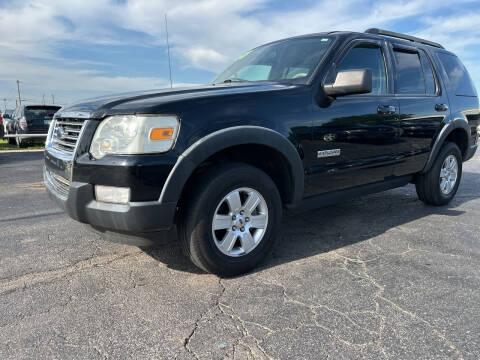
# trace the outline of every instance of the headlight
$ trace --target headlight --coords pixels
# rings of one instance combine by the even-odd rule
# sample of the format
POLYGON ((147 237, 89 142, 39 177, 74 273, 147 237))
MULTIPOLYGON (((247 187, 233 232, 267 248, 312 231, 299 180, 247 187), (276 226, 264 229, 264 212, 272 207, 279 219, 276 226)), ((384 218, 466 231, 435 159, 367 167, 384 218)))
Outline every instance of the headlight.
POLYGON ((119 155, 157 153, 168 152, 173 146, 179 130, 179 121, 176 116, 152 115, 116 115, 104 119, 97 128, 90 147, 90 152, 95 159, 99 159, 108 154, 115 154, 119 155))
POLYGON ((49 145, 51 143, 53 135, 53 132, 55 127, 55 123, 56 121, 54 117, 50 123, 47 135, 46 141, 46 145, 49 145))

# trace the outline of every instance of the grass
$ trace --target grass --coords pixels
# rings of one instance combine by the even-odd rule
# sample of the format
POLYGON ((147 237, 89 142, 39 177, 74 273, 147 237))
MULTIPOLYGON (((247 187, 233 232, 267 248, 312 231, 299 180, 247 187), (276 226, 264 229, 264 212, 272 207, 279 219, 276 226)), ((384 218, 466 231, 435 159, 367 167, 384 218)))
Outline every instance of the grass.
POLYGON ((40 143, 34 143, 23 149, 19 149, 16 145, 17 144, 12 145, 8 144, 8 140, 6 139, 0 139, 0 151, 7 150, 25 150, 38 149, 42 149, 44 148, 44 144, 40 143))

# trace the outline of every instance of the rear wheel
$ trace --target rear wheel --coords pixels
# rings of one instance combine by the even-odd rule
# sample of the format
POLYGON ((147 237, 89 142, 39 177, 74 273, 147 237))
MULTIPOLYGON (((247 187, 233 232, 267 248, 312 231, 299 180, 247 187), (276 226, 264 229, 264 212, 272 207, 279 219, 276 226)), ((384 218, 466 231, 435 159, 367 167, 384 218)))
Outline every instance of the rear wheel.
POLYGON ((429 171, 419 176, 416 183, 416 188, 419 199, 427 204, 432 205, 439 206, 447 204, 452 200, 456 193, 461 179, 462 171, 462 155, 460 150, 455 143, 447 142, 443 146, 429 171))
MULTIPOLYGON (((28 145, 25 139, 20 137, 16 137, 15 139, 17 147, 20 148, 24 148, 28 145)), ((16 135, 19 135, 18 130, 16 131, 16 135)))
POLYGON ((201 177, 187 199, 182 202, 187 206, 181 213, 178 229, 180 241, 184 251, 197 266, 206 271, 223 276, 231 276, 244 273, 252 269, 265 258, 274 245, 276 232, 280 226, 281 214, 281 199, 275 184, 267 174, 257 168, 243 164, 223 164, 213 168, 201 177))
MULTIPOLYGON (((9 136, 8 140, 8 144, 13 145, 15 145, 16 141, 15 138, 10 138, 9 136)), ((12 135, 8 132, 7 133, 8 135, 12 135)))

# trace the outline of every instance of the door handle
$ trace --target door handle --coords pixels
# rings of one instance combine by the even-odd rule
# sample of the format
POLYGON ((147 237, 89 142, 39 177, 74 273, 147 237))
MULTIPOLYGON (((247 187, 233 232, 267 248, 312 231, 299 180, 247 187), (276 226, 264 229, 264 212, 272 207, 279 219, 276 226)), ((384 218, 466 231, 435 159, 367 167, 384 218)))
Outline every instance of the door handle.
POLYGON ((397 111, 396 107, 392 105, 379 105, 377 109, 377 112, 378 114, 387 115, 395 114, 397 111))
POLYGON ((435 106, 435 110, 439 112, 447 111, 449 109, 448 106, 448 105, 441 103, 440 104, 436 104, 435 106))

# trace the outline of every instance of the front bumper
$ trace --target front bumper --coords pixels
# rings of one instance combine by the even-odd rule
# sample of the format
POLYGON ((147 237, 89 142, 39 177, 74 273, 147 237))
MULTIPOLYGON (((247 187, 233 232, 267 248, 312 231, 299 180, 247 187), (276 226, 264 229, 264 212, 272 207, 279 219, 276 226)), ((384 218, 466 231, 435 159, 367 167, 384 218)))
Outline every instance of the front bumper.
POLYGON ((52 178, 47 168, 45 174, 45 183, 47 191, 51 199, 67 212, 70 217, 80 222, 104 229, 116 231, 135 232, 147 232, 165 230, 170 229, 173 225, 176 209, 176 203, 161 203, 157 201, 141 202, 132 202, 126 205, 105 203, 96 201, 94 197, 94 192, 93 185, 87 183, 71 182, 66 193, 59 190, 58 186, 52 178))

